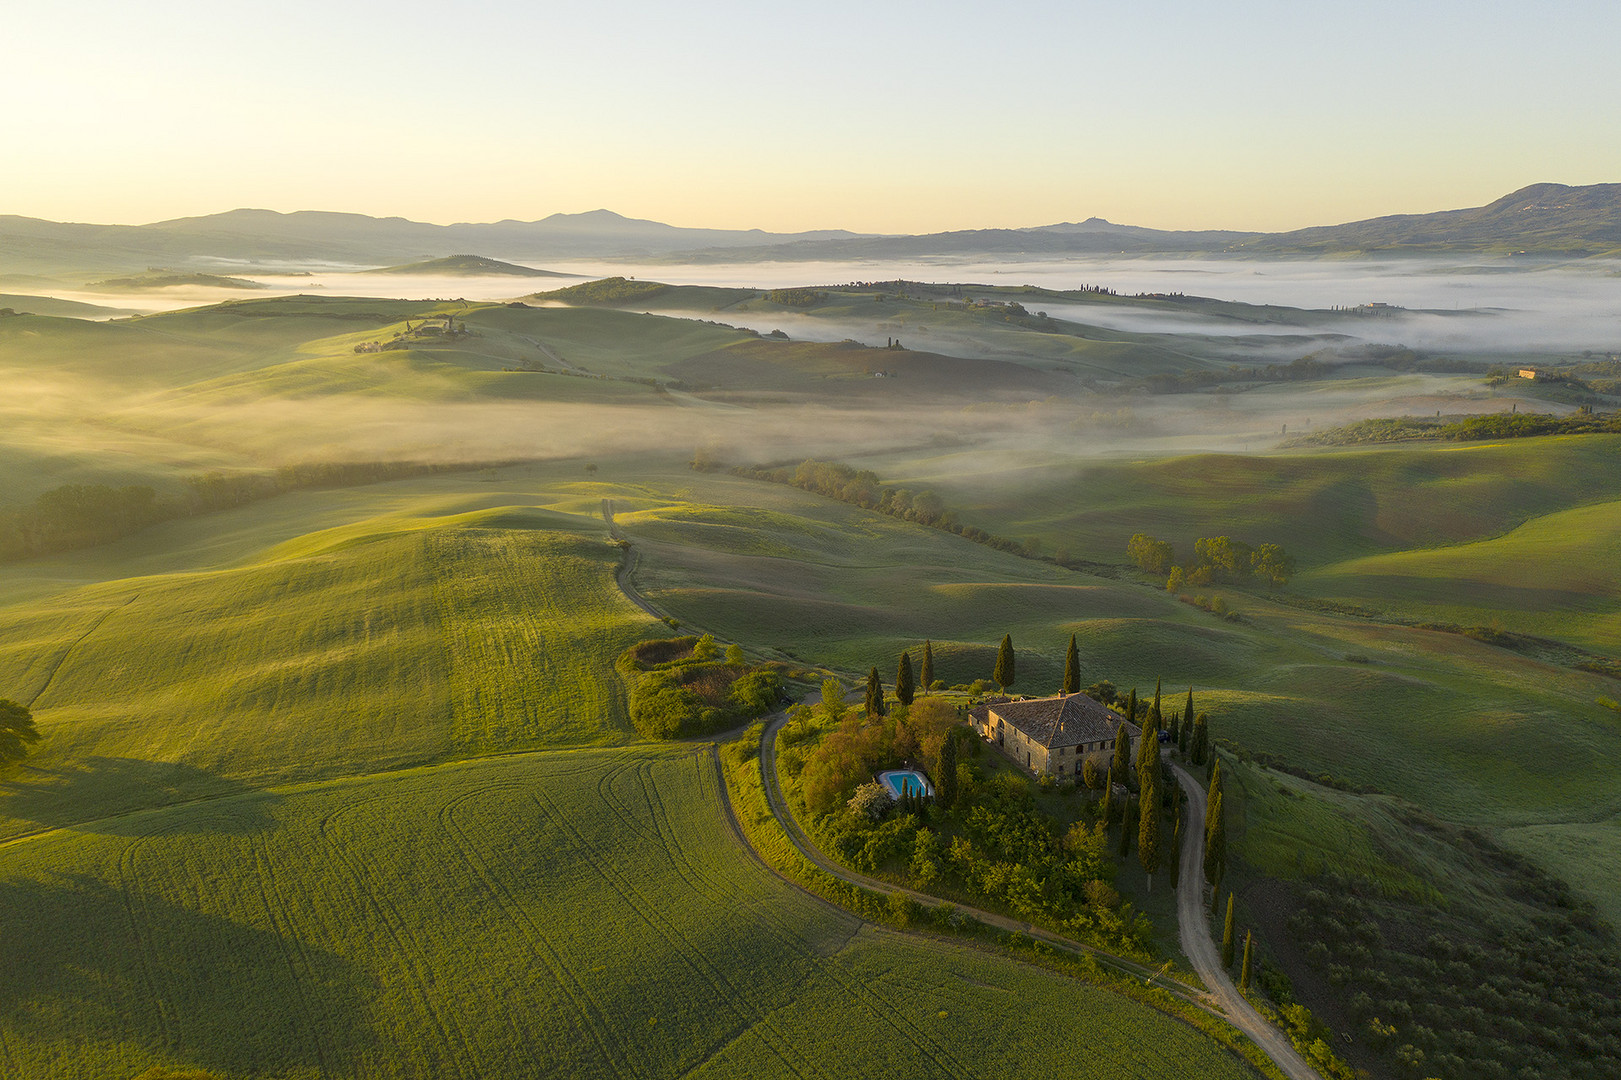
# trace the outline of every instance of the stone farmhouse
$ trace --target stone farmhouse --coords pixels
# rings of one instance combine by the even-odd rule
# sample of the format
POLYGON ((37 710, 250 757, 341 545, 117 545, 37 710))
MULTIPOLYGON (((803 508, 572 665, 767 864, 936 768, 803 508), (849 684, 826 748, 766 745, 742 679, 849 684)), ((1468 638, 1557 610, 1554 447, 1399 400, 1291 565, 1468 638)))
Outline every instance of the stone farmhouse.
MULTIPOLYGON (((1080 693, 1047 698, 986 703, 970 711, 970 720, 977 733, 1033 775, 1048 774, 1062 779, 1078 775, 1086 755, 1099 751, 1112 752, 1122 716, 1087 696, 1080 693)), ((1135 739, 1141 730, 1128 721, 1125 728, 1135 739)))

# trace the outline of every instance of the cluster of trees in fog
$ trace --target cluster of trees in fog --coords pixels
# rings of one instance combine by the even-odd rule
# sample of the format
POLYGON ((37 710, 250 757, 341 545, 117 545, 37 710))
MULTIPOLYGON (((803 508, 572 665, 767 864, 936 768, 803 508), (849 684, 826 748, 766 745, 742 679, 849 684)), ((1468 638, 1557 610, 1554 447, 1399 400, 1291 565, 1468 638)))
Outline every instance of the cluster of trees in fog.
POLYGON ((1127 553, 1132 562, 1147 573, 1167 576, 1167 589, 1174 592, 1185 586, 1198 586, 1220 581, 1237 582, 1257 578, 1278 586, 1285 585, 1296 569, 1295 559, 1278 544, 1268 543, 1255 547, 1227 536, 1199 538, 1194 543, 1193 559, 1185 564, 1178 565, 1173 544, 1139 532, 1128 540, 1127 553))

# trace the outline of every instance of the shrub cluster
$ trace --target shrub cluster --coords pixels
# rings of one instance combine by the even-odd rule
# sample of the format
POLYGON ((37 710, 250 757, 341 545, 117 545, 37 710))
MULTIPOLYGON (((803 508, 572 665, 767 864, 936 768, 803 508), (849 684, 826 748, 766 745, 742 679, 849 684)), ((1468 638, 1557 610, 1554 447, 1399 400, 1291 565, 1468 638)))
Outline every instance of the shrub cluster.
POLYGON ((742 661, 741 651, 734 646, 723 659, 711 635, 642 641, 618 657, 615 668, 631 682, 630 713, 633 726, 646 739, 671 739, 717 731, 770 711, 782 698, 782 677, 769 666, 751 666, 742 661))

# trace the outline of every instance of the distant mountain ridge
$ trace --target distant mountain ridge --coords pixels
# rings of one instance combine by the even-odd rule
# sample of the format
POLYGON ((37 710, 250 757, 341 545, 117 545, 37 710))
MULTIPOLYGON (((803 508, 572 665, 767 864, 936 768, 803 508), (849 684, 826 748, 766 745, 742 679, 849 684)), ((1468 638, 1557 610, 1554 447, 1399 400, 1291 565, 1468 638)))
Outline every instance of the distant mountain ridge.
POLYGON ((1111 223, 1099 218, 1027 228, 959 230, 921 235, 876 235, 829 229, 794 233, 678 227, 601 210, 523 221, 441 225, 339 212, 244 209, 135 226, 62 223, 0 215, 0 274, 96 274, 160 265, 223 273, 336 264, 357 268, 440 259, 463 251, 518 265, 561 259, 636 259, 678 262, 912 259, 936 256, 1022 256, 1196 254, 1271 256, 1445 254, 1523 254, 1569 257, 1621 255, 1621 184, 1573 185, 1532 184, 1483 207, 1410 215, 1396 215, 1274 234, 1223 230, 1169 231, 1111 223))

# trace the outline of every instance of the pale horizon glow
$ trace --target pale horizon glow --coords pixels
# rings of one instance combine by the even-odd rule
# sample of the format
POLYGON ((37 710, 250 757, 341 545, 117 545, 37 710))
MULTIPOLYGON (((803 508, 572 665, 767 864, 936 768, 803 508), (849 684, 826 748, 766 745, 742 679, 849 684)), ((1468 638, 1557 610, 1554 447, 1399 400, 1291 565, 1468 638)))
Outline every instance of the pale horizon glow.
POLYGON ((1586 0, 1555 1, 1537 12, 1502 2, 1337 5, 1248 0, 1222 6, 1173 2, 1142 11, 1095 3, 834 2, 786 10, 719 0, 684 6, 627 0, 605 18, 576 5, 481 0, 456 11, 414 0, 298 0, 269 10, 174 0, 141 6, 71 0, 7 13, 13 50, 0 74, 0 91, 14 106, 0 170, 0 213, 91 223, 137 224, 248 207, 349 212, 438 223, 540 218, 597 209, 684 226, 900 233, 1041 225, 1095 217, 1154 228, 1270 231, 1480 205, 1533 182, 1584 184, 1621 180, 1611 42, 1621 39, 1621 8, 1586 0))

